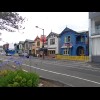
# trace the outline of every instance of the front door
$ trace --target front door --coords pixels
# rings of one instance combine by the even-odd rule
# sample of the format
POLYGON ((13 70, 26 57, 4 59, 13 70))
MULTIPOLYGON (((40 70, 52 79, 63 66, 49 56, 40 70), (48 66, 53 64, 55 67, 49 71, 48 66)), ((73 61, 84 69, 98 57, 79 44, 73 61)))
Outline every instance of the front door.
POLYGON ((84 48, 81 46, 78 47, 76 53, 77 51, 77 56, 84 56, 84 48))

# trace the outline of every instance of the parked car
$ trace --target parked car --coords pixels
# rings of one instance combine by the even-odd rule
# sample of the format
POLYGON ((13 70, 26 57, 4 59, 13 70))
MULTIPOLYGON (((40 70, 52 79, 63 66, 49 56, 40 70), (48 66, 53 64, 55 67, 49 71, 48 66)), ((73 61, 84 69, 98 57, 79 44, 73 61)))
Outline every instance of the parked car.
POLYGON ((5 49, 6 55, 7 56, 11 56, 15 54, 15 50, 7 49, 6 51, 5 49))
POLYGON ((19 53, 19 56, 25 57, 29 58, 29 54, 27 53, 19 53))
POLYGON ((6 52, 1 52, 1 55, 6 55, 6 52))
POLYGON ((7 52, 6 56, 12 56, 14 54, 8 53, 7 52))
POLYGON ((24 56, 23 53, 18 53, 19 56, 24 56))
POLYGON ((28 53, 24 53, 24 57, 25 57, 29 58, 29 54, 28 53))

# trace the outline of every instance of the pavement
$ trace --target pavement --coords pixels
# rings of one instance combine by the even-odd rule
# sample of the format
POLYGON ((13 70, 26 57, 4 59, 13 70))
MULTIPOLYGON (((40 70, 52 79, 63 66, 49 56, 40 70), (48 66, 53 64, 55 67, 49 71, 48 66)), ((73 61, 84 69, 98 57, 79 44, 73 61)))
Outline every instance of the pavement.
MULTIPOLYGON (((72 87, 99 87, 100 85, 100 71, 99 64, 96 65, 96 64, 86 62, 76 61, 64 60, 48 59, 44 59, 44 60, 41 58, 32 57, 28 58, 17 57, 13 56, 15 57, 11 57, 16 60, 22 61, 22 65, 21 65, 24 70, 29 71, 33 71, 39 74, 41 77, 54 80, 61 82, 72 87)), ((10 58, 9 56, 2 56, 1 54, 0 59, 6 60, 10 58)), ((11 60, 11 64, 14 64, 13 61, 14 60, 11 60)))

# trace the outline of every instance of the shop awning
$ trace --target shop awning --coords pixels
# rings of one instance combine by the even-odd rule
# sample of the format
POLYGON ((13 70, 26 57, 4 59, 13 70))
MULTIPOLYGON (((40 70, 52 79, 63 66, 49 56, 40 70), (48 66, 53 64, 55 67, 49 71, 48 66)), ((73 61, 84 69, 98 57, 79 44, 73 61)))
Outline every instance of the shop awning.
POLYGON ((48 48, 48 50, 56 50, 56 48, 48 48))
POLYGON ((63 46, 60 48, 72 48, 72 46, 63 46))
POLYGON ((43 51, 43 50, 44 49, 44 51, 48 51, 47 50, 47 48, 42 48, 40 48, 39 51, 43 51))
POLYGON ((72 44, 70 43, 64 43, 62 47, 60 48, 72 48, 72 44))

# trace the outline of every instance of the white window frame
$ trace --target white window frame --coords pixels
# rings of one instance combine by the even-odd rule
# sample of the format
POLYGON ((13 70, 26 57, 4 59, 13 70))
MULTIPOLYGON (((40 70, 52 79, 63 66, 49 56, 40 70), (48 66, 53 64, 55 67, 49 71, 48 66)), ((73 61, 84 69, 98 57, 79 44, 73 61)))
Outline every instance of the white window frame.
POLYGON ((65 48, 63 54, 65 55, 69 55, 70 48, 65 48))
POLYGON ((66 36, 64 41, 65 43, 70 42, 71 42, 71 36, 69 35, 67 36, 66 36), (70 41, 68 41, 68 37, 70 37, 70 41))
POLYGON ((55 45, 55 38, 51 38, 50 41, 50 45, 55 45), (51 41, 52 39, 52 43, 51 41), (54 39, 54 43, 53 41, 54 39))

